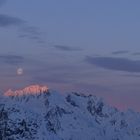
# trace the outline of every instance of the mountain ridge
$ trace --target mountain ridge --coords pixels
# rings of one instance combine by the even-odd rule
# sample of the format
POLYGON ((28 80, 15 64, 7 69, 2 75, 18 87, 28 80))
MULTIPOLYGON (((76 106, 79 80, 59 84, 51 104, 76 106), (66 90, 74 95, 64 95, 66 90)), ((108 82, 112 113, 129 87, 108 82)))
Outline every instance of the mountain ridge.
POLYGON ((11 140, 80 140, 78 139, 85 140, 140 140, 140 113, 135 112, 131 111, 122 112, 113 107, 106 104, 99 98, 95 96, 91 95, 86 95, 77 93, 73 93, 65 95, 52 91, 47 88, 47 91, 43 91, 36 94, 23 94, 19 96, 4 96, 4 100, 0 99, 0 140, 10 139, 11 140))

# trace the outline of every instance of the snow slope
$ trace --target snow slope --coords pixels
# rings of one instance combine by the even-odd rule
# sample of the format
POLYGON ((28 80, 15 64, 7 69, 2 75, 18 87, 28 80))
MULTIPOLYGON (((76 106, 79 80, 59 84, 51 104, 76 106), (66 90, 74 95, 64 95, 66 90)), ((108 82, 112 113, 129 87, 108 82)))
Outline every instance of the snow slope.
POLYGON ((0 140, 140 140, 140 113, 132 112, 134 111, 121 112, 114 108, 107 105, 100 99, 94 96, 90 95, 85 95, 76 93, 72 93, 67 95, 63 95, 54 91, 50 91, 47 87, 35 85, 24 88, 25 89, 21 90, 14 91, 10 90, 4 94, 3 98, 0 99, 0 140))

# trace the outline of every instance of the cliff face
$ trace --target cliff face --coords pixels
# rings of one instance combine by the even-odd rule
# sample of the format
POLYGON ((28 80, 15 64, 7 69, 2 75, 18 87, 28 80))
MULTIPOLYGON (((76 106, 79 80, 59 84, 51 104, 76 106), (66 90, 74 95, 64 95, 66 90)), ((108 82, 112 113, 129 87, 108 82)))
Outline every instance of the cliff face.
POLYGON ((121 112, 114 108, 107 105, 100 99, 96 97, 91 95, 87 96, 82 94, 72 93, 68 95, 62 95, 56 92, 50 90, 46 87, 42 87, 37 85, 33 85, 25 88, 22 90, 12 91, 10 90, 4 94, 4 97, 0 101, 0 140, 62 140, 122 140, 140 140, 140 114, 132 111, 121 112))

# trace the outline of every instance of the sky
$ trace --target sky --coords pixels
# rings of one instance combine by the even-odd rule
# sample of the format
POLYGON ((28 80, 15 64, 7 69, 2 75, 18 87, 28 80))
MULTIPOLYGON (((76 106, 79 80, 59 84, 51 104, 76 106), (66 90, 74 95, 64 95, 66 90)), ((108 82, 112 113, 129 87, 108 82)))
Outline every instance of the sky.
POLYGON ((103 98, 108 103, 121 109, 126 109, 130 108, 140 112, 140 105, 139 101, 140 97, 140 19, 140 0, 131 1, 133 0, 105 0, 69 0, 71 1, 62 0, 0 0, 0 88, 1 94, 10 88, 13 89, 21 88, 31 84, 40 84, 47 85, 50 89, 54 89, 63 92, 81 92, 85 94, 93 94, 103 98))

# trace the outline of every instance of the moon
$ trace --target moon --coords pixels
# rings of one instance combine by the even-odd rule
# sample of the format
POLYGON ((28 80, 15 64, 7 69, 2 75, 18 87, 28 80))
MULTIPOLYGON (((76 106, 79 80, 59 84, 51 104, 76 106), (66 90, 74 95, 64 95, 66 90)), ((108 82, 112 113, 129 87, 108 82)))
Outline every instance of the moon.
POLYGON ((17 75, 23 75, 23 69, 22 68, 18 68, 17 71, 17 75))

